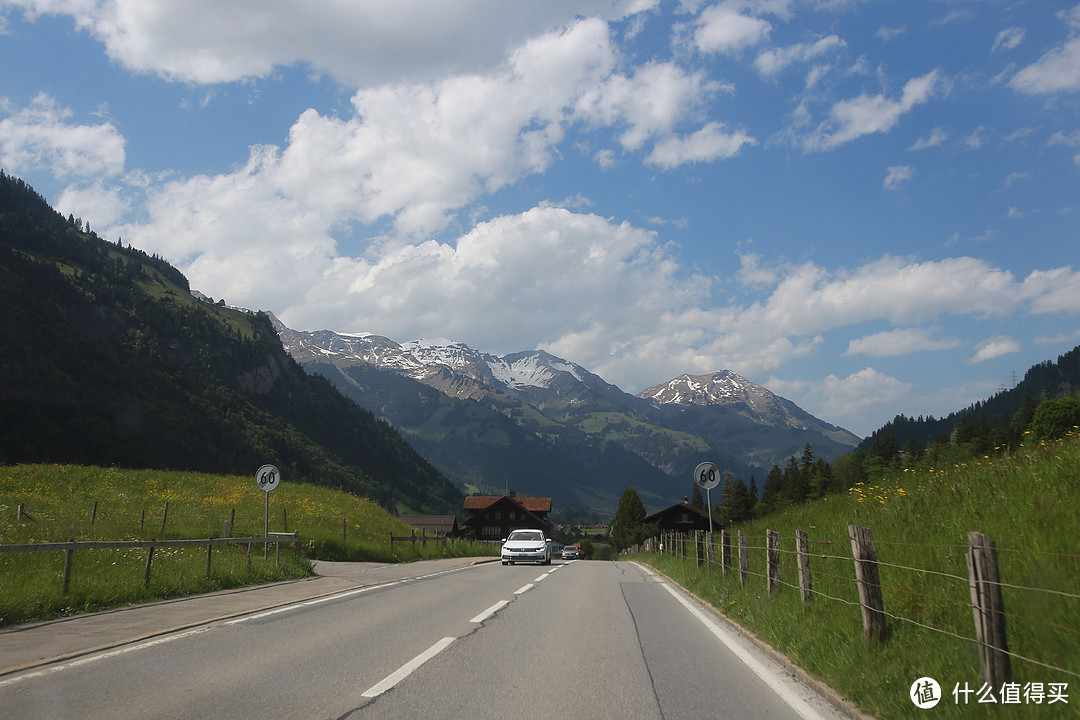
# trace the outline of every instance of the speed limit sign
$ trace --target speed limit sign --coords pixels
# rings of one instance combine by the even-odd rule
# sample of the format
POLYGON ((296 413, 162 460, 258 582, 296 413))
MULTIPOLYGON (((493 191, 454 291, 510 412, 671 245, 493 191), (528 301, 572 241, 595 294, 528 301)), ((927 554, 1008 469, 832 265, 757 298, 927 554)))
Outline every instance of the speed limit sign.
POLYGON ((708 490, 714 489, 719 485, 721 478, 721 474, 716 465, 710 462, 703 462, 697 466, 694 472, 694 478, 697 485, 703 489, 708 490))
POLYGON ((259 468, 255 475, 256 482, 259 488, 267 492, 271 491, 277 487, 280 481, 280 472, 277 467, 271 464, 266 464, 259 468))

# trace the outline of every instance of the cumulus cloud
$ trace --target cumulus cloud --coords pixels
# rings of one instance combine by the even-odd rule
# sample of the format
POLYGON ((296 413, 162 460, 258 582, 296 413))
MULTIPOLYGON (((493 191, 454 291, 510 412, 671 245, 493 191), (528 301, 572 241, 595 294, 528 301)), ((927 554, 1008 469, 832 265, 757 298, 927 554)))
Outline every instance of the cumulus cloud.
POLYGON ((1022 349, 1020 343, 1013 338, 1006 336, 996 336, 979 343, 976 347, 976 353, 968 360, 969 364, 974 364, 992 359, 1007 354, 1018 352, 1022 349))
POLYGON ((851 340, 845 355, 867 355, 875 357, 891 357, 922 352, 947 350, 959 347, 965 344, 962 340, 935 337, 936 331, 932 329, 914 328, 902 328, 895 330, 881 332, 851 340))
POLYGON ((173 80, 207 85, 269 75, 275 68, 304 62, 352 87, 407 81, 427 81, 475 71, 501 63, 507 49, 584 15, 613 20, 654 7, 656 0, 520 0, 509 4, 500 0, 457 0, 453 3, 398 0, 390 5, 380 0, 327 3, 269 2, 262 0, 112 0, 103 3, 78 0, 14 0, 7 4, 22 8, 30 15, 67 15, 104 45, 110 58, 132 71, 155 73, 173 80))
POLYGON ((796 62, 806 62, 826 53, 833 49, 845 46, 846 42, 836 35, 830 35, 811 43, 800 43, 786 47, 767 50, 760 53, 753 64, 761 74, 768 76, 777 74, 789 65, 796 62))
POLYGON ((664 168, 670 168, 687 163, 730 158, 737 154, 744 145, 756 145, 757 141, 744 131, 725 133, 720 123, 709 123, 700 130, 684 138, 671 137, 656 143, 652 152, 646 159, 647 163, 660 166, 664 168))
POLYGON ((928 101, 937 91, 942 80, 940 70, 935 70, 922 76, 911 79, 906 83, 899 99, 890 99, 883 94, 869 95, 863 94, 855 98, 840 101, 833 106, 830 112, 830 119, 820 125, 814 134, 804 140, 804 146, 807 151, 831 149, 865 135, 889 131, 898 123, 901 117, 915 107, 928 101))
POLYGON ((1022 69, 1014 75, 1008 84, 1014 89, 1027 94, 1052 94, 1060 92, 1075 92, 1080 90, 1080 4, 1071 9, 1059 11, 1056 15, 1064 20, 1070 30, 1070 37, 1044 54, 1034 63, 1022 69))
POLYGON ((888 190, 893 190, 897 189, 904 183, 912 179, 915 174, 915 169, 911 166, 892 166, 887 169, 886 177, 883 182, 883 187, 888 190))
POLYGON ((772 28, 768 21, 740 13, 735 3, 725 2, 705 9, 696 20, 693 32, 693 41, 698 50, 707 53, 731 53, 757 44, 767 38, 772 28))
POLYGON ((114 176, 122 172, 125 162, 125 139, 110 122, 93 125, 72 122, 73 113, 48 94, 38 94, 27 108, 16 109, 0 122, 0 162, 9 172, 23 173, 46 168, 56 177, 63 179, 74 179, 114 176))
POLYGON ((911 146, 907 149, 917 151, 939 146, 943 144, 948 138, 950 134, 947 129, 940 127, 936 127, 931 130, 930 136, 920 138, 911 146))
POLYGON ((688 73, 673 63, 650 62, 636 69, 632 76, 614 74, 582 92, 575 108, 580 118, 596 125, 627 126, 618 138, 625 149, 634 150, 640 148, 650 137, 669 135, 678 121, 699 111, 704 101, 724 87, 720 83, 707 80, 702 72, 688 73))
POLYGON ((769 388, 781 395, 796 400, 797 404, 819 417, 825 417, 862 436, 870 434, 881 422, 875 411, 881 405, 894 407, 913 392, 914 386, 870 367, 866 367, 845 377, 830 374, 822 380, 806 381, 787 381, 776 377, 770 378, 766 384, 769 388))
POLYGON ((998 52, 1004 50, 1010 50, 1019 46, 1023 41, 1026 35, 1026 30, 1016 27, 1011 27, 1004 30, 1000 31, 996 37, 992 46, 992 52, 998 52))

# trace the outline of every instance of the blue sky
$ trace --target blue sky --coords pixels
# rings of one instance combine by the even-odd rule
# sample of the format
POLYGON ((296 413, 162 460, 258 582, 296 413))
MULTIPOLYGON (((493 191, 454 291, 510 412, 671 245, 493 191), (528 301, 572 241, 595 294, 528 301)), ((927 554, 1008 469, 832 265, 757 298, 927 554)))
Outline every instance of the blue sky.
POLYGON ((85 219, 100 236, 162 255, 182 269, 196 289, 234 305, 272 311, 293 329, 380 333, 395 339, 450 338, 495 355, 538 347, 578 363, 632 393, 679 375, 728 368, 859 434, 868 434, 898 413, 943 415, 1012 385, 1014 375, 1080 344, 1080 3, 991 0, 686 0, 517 0, 299 2, 287 0, 0 0, 0 167, 28 181, 62 211, 85 219))

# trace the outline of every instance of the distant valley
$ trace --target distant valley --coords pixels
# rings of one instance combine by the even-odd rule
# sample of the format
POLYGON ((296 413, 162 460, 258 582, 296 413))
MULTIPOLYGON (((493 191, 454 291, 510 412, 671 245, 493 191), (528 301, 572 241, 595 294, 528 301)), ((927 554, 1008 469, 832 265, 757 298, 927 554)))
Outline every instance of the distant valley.
POLYGON ((635 486, 646 505, 657 509, 682 499, 692 489, 691 470, 705 459, 748 481, 754 476, 760 485, 772 464, 782 465, 809 442, 817 456, 830 459, 854 449, 862 439, 845 430, 821 421, 789 401, 727 370, 700 376, 684 375, 632 396, 573 362, 537 350, 496 357, 448 340, 400 342, 379 335, 295 331, 271 317, 287 352, 308 371, 325 376, 348 397, 392 423, 418 451, 467 492, 551 495, 557 507, 612 511, 626 486, 635 486))

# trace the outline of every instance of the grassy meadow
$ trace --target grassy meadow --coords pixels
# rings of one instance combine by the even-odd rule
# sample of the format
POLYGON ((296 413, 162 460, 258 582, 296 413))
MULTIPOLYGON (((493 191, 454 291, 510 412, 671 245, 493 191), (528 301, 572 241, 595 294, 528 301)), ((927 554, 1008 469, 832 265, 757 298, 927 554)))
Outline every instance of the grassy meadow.
MULTIPOLYGON (((0 553, 0 626, 233 587, 305 577, 311 573, 308 559, 398 562, 437 557, 491 554, 495 550, 466 543, 428 544, 425 548, 396 543, 391 551, 388 535, 408 536, 412 529, 373 502, 344 492, 286 480, 270 493, 269 532, 300 532, 301 557, 297 560, 291 546, 283 545, 278 566, 272 546, 264 562, 262 548, 254 545, 249 558, 245 545, 214 548, 210 578, 206 576, 206 547, 156 549, 149 588, 144 585, 145 548, 76 551, 68 595, 63 594, 63 551, 0 553)), ((60 465, 0 466, 0 544, 25 544, 85 540, 199 539, 222 536, 228 521, 230 537, 263 536, 266 494, 256 486, 254 478, 181 472, 60 465), (23 518, 17 521, 18 505, 23 505, 23 518)))
POLYGON ((733 564, 737 569, 737 530, 747 533, 751 575, 743 588, 736 570, 698 568, 691 552, 689 561, 666 555, 640 554, 631 557, 652 565, 718 609, 871 714, 883 718, 1080 718, 1080 439, 1074 435, 1062 441, 1024 449, 1010 457, 988 456, 956 465, 899 471, 842 493, 731 528, 733 564), (965 557, 968 530, 992 536, 997 546, 1008 642, 1014 682, 1019 684, 1019 703, 979 704, 977 692, 964 705, 964 685, 977 691, 982 687, 965 557), (878 559, 888 633, 885 642, 865 642, 848 530, 849 523, 872 529, 878 559), (811 540, 812 601, 804 607, 798 588, 795 549, 795 530, 806 530, 811 540), (782 591, 770 598, 766 589, 765 530, 780 532, 782 591), (926 675, 939 681, 943 697, 933 710, 918 709, 908 695, 913 682, 926 675), (1026 701, 1022 690, 1031 683, 1067 683, 1068 704, 1026 701))

